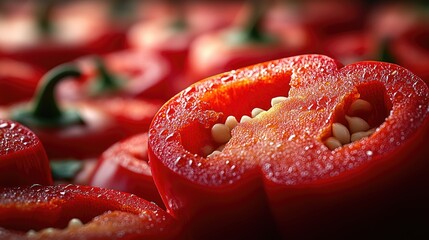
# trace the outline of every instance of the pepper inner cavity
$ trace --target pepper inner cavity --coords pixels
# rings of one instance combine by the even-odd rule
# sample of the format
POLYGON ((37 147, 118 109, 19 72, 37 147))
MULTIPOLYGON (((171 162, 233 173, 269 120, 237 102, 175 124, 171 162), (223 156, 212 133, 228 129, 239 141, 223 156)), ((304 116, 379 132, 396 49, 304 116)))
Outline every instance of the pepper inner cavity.
MULTIPOLYGON (((224 148, 226 143, 228 143, 232 136, 231 133, 234 128, 239 124, 248 121, 269 110, 265 110, 260 108, 255 108, 251 111, 250 116, 246 115, 242 115, 239 122, 235 116, 228 116, 224 123, 217 123, 212 126, 211 131, 211 136, 213 140, 217 145, 217 147, 213 146, 204 146, 202 151, 205 156, 210 157, 215 155, 221 153, 224 148)), ((271 107, 287 99, 287 97, 281 96, 271 99, 271 107)))
POLYGON ((351 104, 349 108, 346 112, 345 118, 346 124, 343 124, 339 122, 332 123, 330 136, 323 141, 326 147, 327 147, 331 150, 333 150, 372 135, 375 131, 375 128, 369 124, 367 120, 365 120, 365 116, 369 116, 373 112, 373 107, 371 103, 365 100, 361 99, 355 99, 351 104))

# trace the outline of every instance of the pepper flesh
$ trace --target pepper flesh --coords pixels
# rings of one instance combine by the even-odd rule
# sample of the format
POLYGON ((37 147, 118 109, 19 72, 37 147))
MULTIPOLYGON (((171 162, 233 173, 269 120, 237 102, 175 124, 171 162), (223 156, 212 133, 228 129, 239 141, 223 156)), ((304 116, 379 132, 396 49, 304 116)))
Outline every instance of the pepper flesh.
POLYGON ((45 151, 40 141, 36 135, 28 129, 20 124, 19 123, 7 120, 0 120, 0 186, 4 187, 37 184, 51 185, 53 183, 50 171, 49 162, 45 151))
POLYGON ((24 188, 6 188, 0 189, 0 235, 11 238, 22 236, 23 232, 29 231, 30 229, 38 231, 49 227, 58 228, 54 233, 46 233, 42 231, 29 239, 151 239, 177 239, 179 226, 173 218, 154 204, 133 195, 112 190, 86 186, 70 185, 45 186, 35 185, 24 188), (69 220, 74 218, 79 219, 85 224, 77 228, 65 228, 69 220))
MULTIPOLYGON (((428 168, 425 138, 429 137, 428 87, 422 80, 404 68, 391 64, 379 62, 362 62, 343 67, 333 59, 318 55, 304 55, 264 63, 222 74, 200 81, 181 92, 163 106, 153 120, 149 134, 149 157, 153 176, 167 208, 174 216, 185 221, 191 232, 197 236, 210 236, 226 229, 229 234, 241 235, 250 232, 254 235, 271 231, 272 225, 276 225, 279 233, 284 237, 313 236, 339 236, 363 229, 359 234, 370 234, 371 224, 390 215, 388 210, 403 204, 422 206, 421 193, 415 190, 426 186, 428 181, 424 173, 428 168), (328 137, 331 126, 335 121, 343 119, 351 102, 360 97, 374 104, 375 113, 368 122, 377 127, 376 132, 369 137, 332 151, 323 144, 323 139, 328 137), (281 103, 277 104, 264 114, 235 127, 231 138, 221 153, 205 159, 202 149, 207 145, 215 145, 210 135, 211 126, 226 119, 228 115, 239 116, 249 114, 255 106, 268 110, 271 98, 288 94, 288 98, 281 103)), ((413 216, 405 211, 383 222, 377 230, 379 234, 387 229, 390 223, 404 223, 400 215, 413 216)))

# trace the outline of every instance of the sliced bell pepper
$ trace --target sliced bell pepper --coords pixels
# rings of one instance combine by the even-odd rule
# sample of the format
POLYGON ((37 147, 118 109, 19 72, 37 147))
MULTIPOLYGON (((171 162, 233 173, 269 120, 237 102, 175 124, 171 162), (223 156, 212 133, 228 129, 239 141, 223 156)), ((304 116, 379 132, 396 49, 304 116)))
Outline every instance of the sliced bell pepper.
POLYGON ((46 186, 34 185, 30 187, 4 188, 0 189, 0 237, 7 239, 23 238, 28 239, 132 239, 177 239, 179 231, 179 225, 170 215, 152 203, 133 195, 116 191, 87 186, 69 185, 46 186))
POLYGON ((143 133, 131 137, 115 144, 104 152, 98 159, 94 172, 92 173, 88 185, 102 187, 132 193, 149 201, 153 201, 159 206, 163 207, 163 204, 153 180, 150 168, 148 163, 147 146, 148 137, 147 133, 143 133))
POLYGON ((186 228, 196 237, 253 237, 278 234, 285 238, 348 238, 368 236, 397 236, 408 232, 421 233, 427 226, 423 220, 428 213, 426 206, 429 197, 426 190, 429 184, 427 172, 429 168, 427 140, 429 136, 429 88, 421 79, 409 71, 397 65, 380 62, 361 62, 345 66, 330 58, 319 55, 303 55, 259 64, 210 77, 190 86, 167 102, 154 117, 149 133, 149 161, 154 179, 168 211, 186 224, 186 228))
POLYGON ((312 39, 309 32, 302 26, 298 24, 274 24, 274 21, 266 20, 268 7, 262 2, 253 1, 252 5, 248 4, 245 12, 246 22, 239 24, 242 26, 234 26, 216 31, 210 32, 196 38, 190 47, 188 68, 187 73, 187 78, 192 82, 220 73, 246 66, 266 61, 305 53, 312 50, 312 39))
POLYGON ((91 56, 83 57, 75 61, 83 73, 80 81, 66 81, 59 85, 60 98, 65 99, 69 99, 73 100, 80 99, 112 97, 118 96, 123 97, 159 99, 168 99, 176 93, 171 87, 173 77, 170 66, 167 60, 156 53, 140 51, 127 50, 111 53, 101 56, 91 56))
POLYGON ((34 94, 39 81, 43 74, 42 70, 28 64, 14 60, 6 58, 0 58, 0 105, 7 105, 22 101, 29 100, 34 94))
POLYGON ((42 144, 36 135, 27 128, 16 122, 5 120, 0 120, 0 186, 3 187, 17 186, 37 184, 50 185, 53 183, 50 171, 48 158, 42 144))

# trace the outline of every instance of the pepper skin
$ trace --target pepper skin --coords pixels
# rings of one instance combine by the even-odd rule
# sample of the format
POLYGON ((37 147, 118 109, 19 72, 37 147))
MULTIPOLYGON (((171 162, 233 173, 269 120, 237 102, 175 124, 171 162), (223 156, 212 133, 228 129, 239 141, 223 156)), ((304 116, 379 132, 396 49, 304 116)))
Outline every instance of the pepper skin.
POLYGON ((70 185, 45 186, 35 185, 24 188, 6 188, 0 189, 0 236, 4 239, 121 239, 177 239, 179 227, 173 218, 154 204, 133 195, 112 190, 86 186, 70 185), (70 224, 70 219, 80 219, 78 226, 70 224), (56 228, 51 230, 46 228, 56 228))
POLYGON ((53 183, 50 171, 48 158, 42 145, 37 136, 27 128, 15 122, 7 120, 0 120, 0 186, 5 187, 18 186, 36 184, 50 185, 53 183))
POLYGON ((187 230, 196 237, 219 238, 263 237, 270 233, 285 238, 348 238, 368 236, 395 236, 424 233, 427 223, 423 220, 428 213, 426 204, 429 199, 426 192, 429 183, 427 173, 429 168, 427 139, 429 135, 429 88, 423 81, 411 72, 397 65, 380 62, 362 62, 344 66, 332 59, 322 55, 304 55, 263 63, 210 77, 190 86, 165 104, 154 118, 149 133, 149 161, 154 179, 168 211, 185 224, 187 230), (355 124, 347 123, 350 113, 357 114, 357 109, 366 109, 366 124, 373 128, 372 134, 353 142, 348 141, 332 150, 328 140, 331 136, 340 138, 339 129, 349 133, 355 124), (221 146, 214 134, 215 124, 224 122, 231 137, 221 146), (250 113, 256 107, 268 110, 252 118, 246 116, 234 127, 228 127, 227 116, 240 117, 250 113), (367 108, 355 106, 361 100, 366 103, 367 108), (276 100, 278 96, 285 96, 280 103, 276 100), (217 147, 218 151, 207 151, 217 147))
POLYGON ((4 106, 12 104, 21 101, 29 100, 34 94, 40 78, 42 77, 43 71, 31 65, 21 62, 6 58, 0 58, 0 105, 4 106))
POLYGON ((163 204, 153 180, 150 168, 148 163, 147 146, 148 137, 147 133, 143 133, 133 136, 115 144, 104 152, 98 159, 96 167, 89 180, 89 185, 119 190, 120 191, 132 193, 149 201, 155 202, 159 206, 163 207, 163 204))

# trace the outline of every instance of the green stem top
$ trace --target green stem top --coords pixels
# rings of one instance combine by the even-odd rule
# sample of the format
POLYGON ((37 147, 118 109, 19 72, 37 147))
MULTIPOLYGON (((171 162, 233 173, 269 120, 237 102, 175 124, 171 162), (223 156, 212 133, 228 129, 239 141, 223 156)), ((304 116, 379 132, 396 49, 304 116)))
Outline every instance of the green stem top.
POLYGON ((12 112, 12 119, 22 123, 29 127, 63 127, 78 124, 82 124, 84 123, 79 114, 75 111, 69 110, 64 112, 58 105, 55 96, 55 88, 59 82, 70 77, 80 77, 81 75, 80 71, 73 65, 64 64, 57 67, 48 72, 43 78, 33 101, 33 105, 28 109, 19 108, 12 112))

